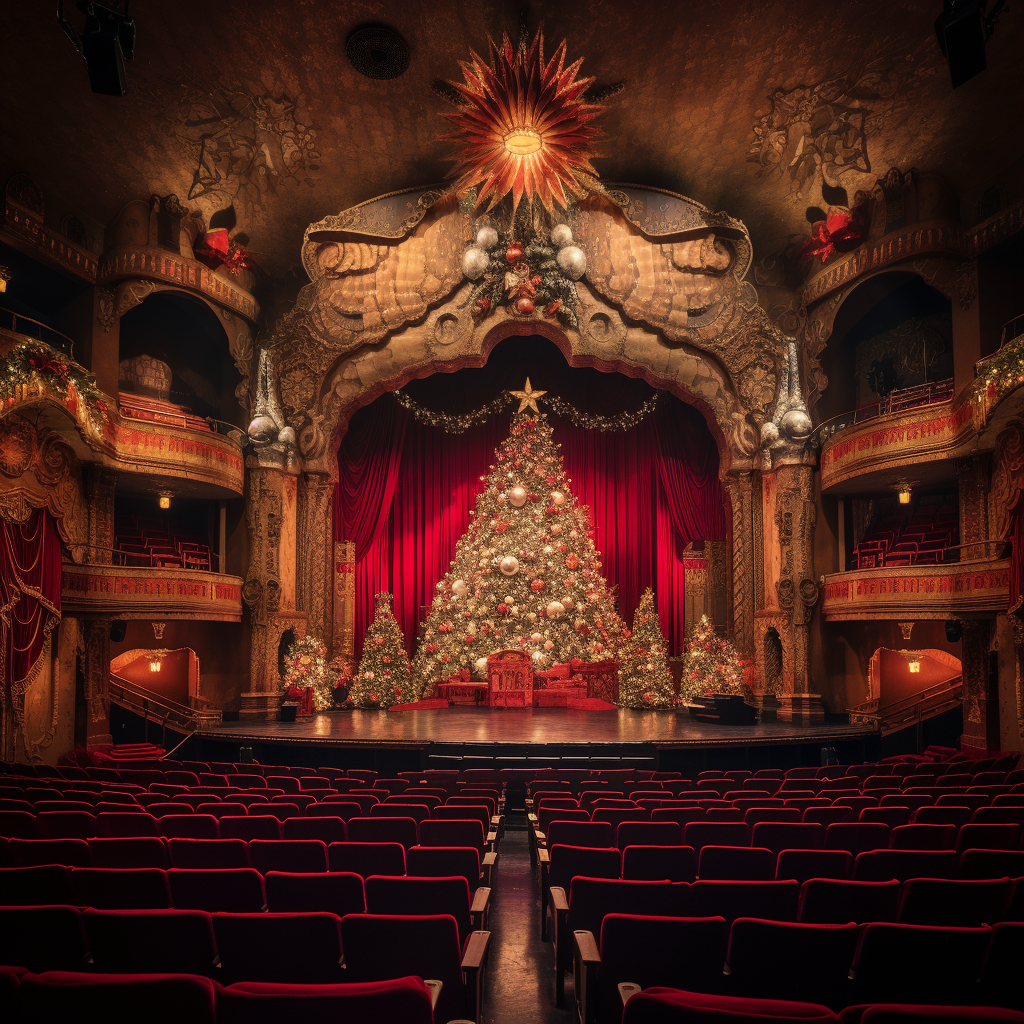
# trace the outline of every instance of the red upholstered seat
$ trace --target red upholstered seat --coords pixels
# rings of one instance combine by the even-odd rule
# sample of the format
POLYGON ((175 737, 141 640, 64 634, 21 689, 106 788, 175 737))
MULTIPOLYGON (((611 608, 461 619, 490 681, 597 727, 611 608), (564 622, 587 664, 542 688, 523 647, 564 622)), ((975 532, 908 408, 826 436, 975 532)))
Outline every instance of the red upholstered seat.
POLYGON ((1018 1010, 1024 1010, 1024 992, 1020 983, 1020 966, 1024 961, 1024 922, 1005 922, 994 925, 990 943, 979 979, 979 988, 987 1001, 1018 1010))
POLYGON ((661 985, 708 990, 720 985, 728 937, 728 926, 723 918, 687 918, 641 915, 609 914, 604 917, 600 934, 593 939, 599 943, 600 963, 582 964, 581 943, 577 951, 575 977, 581 989, 586 991, 588 1010, 595 999, 597 1004, 596 1024, 620 1024, 622 1008, 617 985, 628 981, 644 988, 661 985), (687 950, 687 955, 679 956, 679 950, 687 950))
POLYGON ((704 845, 727 846, 750 846, 750 827, 742 822, 697 822, 687 823, 684 830, 684 843, 699 851, 704 845))
POLYGON ((165 869, 171 866, 166 842, 160 837, 118 837, 116 838, 95 838, 88 841, 88 848, 93 867, 116 868, 154 868, 165 869))
POLYGON ((22 977, 21 988, 22 1011, 28 1020, 48 1021, 69 1020, 95 1020, 128 1021, 143 1017, 148 1024, 216 1024, 214 982, 198 976, 181 974, 120 975, 48 972, 22 977))
POLYGON ((308 912, 319 911, 333 913, 340 918, 350 913, 362 913, 366 910, 363 880, 361 876, 350 872, 335 872, 316 874, 269 871, 264 878, 268 910, 272 912, 308 912))
POLYGON ((475 890, 481 881, 481 862, 478 849, 474 847, 438 847, 416 846, 409 849, 406 854, 406 869, 410 875, 424 877, 452 876, 457 875, 464 877, 471 891, 475 890))
POLYGON ((419 846, 474 846, 482 857, 487 848, 485 828, 477 818, 443 820, 431 819, 422 821, 419 827, 419 846))
POLYGON ((83 914, 90 953, 98 970, 107 973, 148 973, 161 972, 195 974, 212 976, 216 969, 217 952, 211 918, 207 912, 188 910, 87 910, 83 914))
POLYGON ((698 879, 690 889, 690 912, 696 916, 723 916, 728 922, 740 917, 755 917, 779 921, 796 921, 800 886, 796 881, 727 881, 698 879))
POLYGON ((256 840, 281 840, 281 823, 277 818, 271 815, 250 814, 242 816, 227 815, 221 817, 219 822, 221 838, 228 839, 234 838, 247 841, 256 840))
POLYGON ((904 881, 910 878, 924 877, 935 878, 956 878, 958 866, 958 856, 955 850, 875 850, 856 855, 853 877, 858 880, 883 880, 895 878, 904 881))
POLYGON ((884 922, 896 920, 901 891, 900 881, 848 881, 814 878, 804 882, 801 888, 798 910, 798 921, 808 923, 830 923, 841 924, 851 921, 862 923, 875 921, 884 922))
POLYGON ((959 877, 967 879, 995 878, 1008 877, 1015 878, 1024 877, 1024 850, 1012 851, 980 849, 968 849, 961 852, 960 859, 959 877))
POLYGON ((850 1001, 855 1003, 888 1002, 914 1003, 927 1001, 937 1003, 976 1003, 976 980, 981 971, 991 937, 990 928, 948 928, 886 923, 871 923, 863 928, 851 969, 853 984, 850 1001))
POLYGON ((691 822, 702 822, 706 820, 706 809, 701 806, 670 806, 664 805, 660 808, 652 809, 651 814, 652 823, 669 822, 677 823, 683 830, 691 822))
POLYGON ((841 850, 801 849, 784 849, 778 855, 775 874, 775 878, 780 880, 793 879, 801 883, 811 878, 844 879, 849 877, 853 872, 854 859, 850 853, 841 850))
POLYGON ((682 828, 676 821, 625 821, 616 828, 614 843, 621 851, 628 846, 673 846, 682 845, 682 828))
POLYGON ((840 1019, 824 1005, 706 994, 656 987, 638 993, 629 999, 623 1011, 622 1024, 677 1024, 684 1021, 688 1024, 740 1024, 744 1022, 774 1022, 778 1024, 789 1022, 813 1022, 817 1024, 836 1024, 840 1019))
POLYGON ((597 805, 594 809, 591 816, 594 822, 607 822, 616 827, 625 822, 642 822, 650 820, 650 812, 638 806, 628 807, 613 807, 597 805))
POLYGON ((405 850, 401 843, 349 842, 333 843, 328 847, 329 867, 331 871, 343 871, 356 873, 365 878, 373 874, 387 873, 394 875, 404 874, 406 870, 405 850))
POLYGON ((701 850, 699 856, 698 877, 702 879, 727 880, 775 880, 776 854, 769 849, 756 847, 704 846, 701 850))
POLYGON ((205 839, 210 840, 220 838, 218 817, 209 814, 187 813, 179 813, 171 815, 163 815, 159 818, 160 832, 166 839, 205 839))
POLYGON ((370 810, 370 817, 401 817, 412 818, 418 824, 430 816, 430 807, 425 804, 402 802, 392 802, 388 801, 374 806, 370 810))
POLYGON ((955 848, 957 829, 951 825, 936 825, 920 824, 918 825, 905 825, 891 829, 890 844, 891 849, 910 850, 943 850, 955 848))
POLYGON ((339 797, 312 804, 305 809, 305 815, 309 818, 325 817, 330 818, 340 818, 344 823, 354 817, 364 816, 364 809, 359 803, 339 797))
POLYGON ((653 846, 637 845, 625 847, 622 852, 622 878, 626 880, 668 880, 674 882, 692 882, 696 877, 696 854, 692 847, 682 845, 666 846, 653 846))
POLYGON ((36 814, 35 819, 36 834, 39 838, 66 839, 70 838, 87 839, 99 834, 95 815, 85 811, 55 811, 43 811, 36 814))
POLYGON ((572 880, 576 876, 585 876, 595 878, 619 879, 621 875, 621 852, 615 847, 603 848, 581 847, 562 845, 556 845, 549 848, 550 862, 547 874, 547 886, 552 887, 562 887, 568 896, 572 880))
POLYGON ((283 837, 287 840, 307 840, 316 839, 328 845, 334 842, 343 842, 347 840, 348 834, 345 822, 340 816, 308 817, 296 817, 288 817, 282 824, 283 837))
POLYGON ((225 981, 271 981, 308 984, 320 984, 338 981, 341 977, 341 920, 335 913, 217 913, 213 915, 213 926, 225 981))
POLYGON ((6 863, 13 867, 24 867, 36 865, 58 864, 70 867, 83 867, 92 866, 92 858, 88 841, 79 839, 9 839, 7 843, 6 863))
POLYGON ((466 879, 460 876, 435 877, 391 876, 372 875, 365 880, 366 910, 370 914, 393 915, 401 914, 428 915, 449 915, 455 919, 459 930, 460 943, 464 944, 474 924, 470 913, 471 891, 466 879))
POLYGON ((608 848, 615 846, 616 829, 609 822, 554 820, 546 833, 548 846, 561 845, 581 847, 608 848))
POLYGON ((129 812, 120 813, 112 812, 101 812, 96 816, 97 835, 103 837, 130 837, 149 836, 153 837, 161 835, 161 829, 159 820, 147 813, 129 812))
POLYGON ((248 852, 248 845, 241 839, 171 839, 167 841, 172 866, 176 868, 197 869, 232 868, 251 868, 248 852))
POLYGON ((114 868, 72 868, 71 873, 71 882, 76 905, 101 909, 163 909, 172 907, 171 896, 165 871, 153 868, 118 869, 114 868))
POLYGON ((538 821, 538 829, 546 834, 549 830, 552 822, 556 820, 569 821, 581 821, 585 822, 591 820, 589 812, 576 806, 573 800, 573 806, 554 806, 546 805, 542 806, 537 813, 538 821))
POLYGON ((805 822, 822 824, 827 828, 831 825, 837 823, 853 822, 857 817, 852 807, 831 805, 829 806, 813 806, 805 808, 802 820, 805 822))
POLYGON ((1002 919, 1013 892, 1014 882, 1008 878, 984 880, 959 880, 916 878, 904 882, 897 918, 900 923, 924 925, 972 927, 996 923, 1002 919))
POLYGON ((419 977, 407 977, 389 981, 319 985, 297 985, 242 981, 217 992, 217 1024, 280 1024, 284 1021, 300 1021, 304 1024, 337 1024, 342 1021, 352 1024, 375 1024, 379 1022, 400 1022, 404 1024, 433 1024, 430 992, 419 977))
POLYGON ((856 857, 861 852, 888 848, 890 840, 890 827, 882 823, 842 822, 830 824, 827 828, 824 848, 845 850, 856 857))
POLYGON ((739 918, 732 923, 727 959, 735 994, 751 997, 782 999, 800 998, 837 1008, 845 1005, 849 968, 858 942, 859 928, 855 923, 837 924, 788 923, 750 918, 739 918))
POLYGON ((49 970, 83 970, 87 967, 88 946, 84 928, 79 911, 74 906, 54 904, 31 906, 0 906, 0 962, 37 972, 49 970))
POLYGON ((327 845, 319 840, 253 840, 247 846, 252 867, 264 874, 270 871, 282 871, 294 873, 326 872, 328 868, 327 845))
POLYGON ((70 879, 70 870, 64 866, 51 864, 34 866, 0 868, 0 906, 22 906, 46 904, 74 904, 75 900, 70 879))
POLYGON ((958 806, 943 806, 929 805, 918 808, 914 817, 914 824, 951 825, 958 828, 969 823, 975 811, 971 808, 958 806))
MULTIPOLYGON (((346 959, 346 973, 355 981, 377 981, 412 976, 441 981, 443 985, 433 1017, 438 1022, 456 1019, 476 1020, 481 992, 477 983, 482 980, 477 970, 468 971, 464 983, 463 964, 474 958, 484 940, 472 944, 463 957, 455 918, 445 915, 419 916, 387 916, 369 914, 348 916, 341 922, 346 959)), ((489 933, 473 933, 484 937, 489 933)))
POLYGON ((399 843, 406 849, 417 844, 417 825, 414 819, 406 817, 352 817, 347 824, 350 841, 380 843, 384 842, 399 843))
POLYGON ((479 820, 485 832, 489 830, 492 816, 489 805, 482 804, 450 804, 434 807, 431 811, 430 817, 437 820, 456 819, 460 820, 471 819, 479 820))
POLYGON ((262 911, 266 903, 263 879, 259 872, 250 868, 224 869, 188 869, 173 868, 166 872, 175 908, 204 910, 209 912, 256 913, 262 911))
POLYGON ((1019 850, 1021 846, 1021 827, 1013 823, 970 823, 960 829, 956 847, 960 852, 970 849, 1001 849, 1010 851, 1019 850))

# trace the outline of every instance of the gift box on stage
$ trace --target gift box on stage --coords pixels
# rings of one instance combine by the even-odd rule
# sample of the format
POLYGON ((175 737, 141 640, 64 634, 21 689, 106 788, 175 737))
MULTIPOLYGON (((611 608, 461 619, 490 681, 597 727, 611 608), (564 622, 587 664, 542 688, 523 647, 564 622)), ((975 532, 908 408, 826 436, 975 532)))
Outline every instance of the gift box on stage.
POLYGON ((618 703, 619 675, 619 662, 615 660, 607 660, 599 662, 585 662, 574 658, 570 663, 571 676, 586 685, 586 698, 596 698, 614 704, 618 703))

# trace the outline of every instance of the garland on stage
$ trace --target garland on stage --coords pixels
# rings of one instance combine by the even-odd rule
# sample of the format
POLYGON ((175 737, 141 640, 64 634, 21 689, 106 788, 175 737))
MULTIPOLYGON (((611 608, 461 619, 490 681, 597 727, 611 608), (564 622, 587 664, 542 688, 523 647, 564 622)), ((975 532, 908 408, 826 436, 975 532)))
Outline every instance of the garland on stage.
POLYGON ((595 550, 588 508, 579 505, 571 492, 558 445, 553 440, 551 426, 536 405, 539 394, 527 384, 523 391, 511 393, 521 401, 509 436, 498 449, 476 503, 468 531, 458 540, 450 569, 437 587, 413 662, 413 690, 419 694, 439 680, 468 667, 478 679, 485 676, 487 655, 515 647, 529 653, 537 669, 578 659, 589 662, 613 658, 627 631, 618 615, 613 594, 604 579, 600 552, 595 550))
MULTIPOLYGON (((567 419, 576 426, 585 429, 595 429, 603 432, 626 431, 638 425, 655 410, 663 392, 657 391, 636 410, 608 416, 583 412, 562 398, 543 391, 534 391, 533 395, 555 415, 567 419)), ((461 433, 503 411, 517 400, 517 393, 509 390, 503 390, 491 401, 476 409, 460 415, 434 411, 420 404, 399 389, 392 393, 396 401, 420 423, 442 429, 449 433, 461 433)))

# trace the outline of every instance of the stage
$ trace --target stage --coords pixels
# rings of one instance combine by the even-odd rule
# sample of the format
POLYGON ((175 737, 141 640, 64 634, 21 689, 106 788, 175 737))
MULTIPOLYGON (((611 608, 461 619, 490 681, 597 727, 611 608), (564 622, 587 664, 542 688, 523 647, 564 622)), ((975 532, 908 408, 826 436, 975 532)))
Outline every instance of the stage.
POLYGON ((376 763, 388 768, 401 764, 413 768, 489 766, 518 767, 616 762, 655 764, 667 771, 707 766, 756 764, 760 766, 820 764, 821 747, 834 747, 841 761, 860 761, 874 754, 880 735, 867 727, 838 722, 811 727, 776 721, 746 726, 707 725, 677 713, 620 709, 612 711, 582 711, 553 708, 462 708, 399 712, 360 711, 324 713, 289 724, 278 722, 227 722, 196 734, 194 741, 206 756, 239 756, 241 747, 251 747, 256 760, 267 763, 287 758, 290 763, 357 765, 376 763))

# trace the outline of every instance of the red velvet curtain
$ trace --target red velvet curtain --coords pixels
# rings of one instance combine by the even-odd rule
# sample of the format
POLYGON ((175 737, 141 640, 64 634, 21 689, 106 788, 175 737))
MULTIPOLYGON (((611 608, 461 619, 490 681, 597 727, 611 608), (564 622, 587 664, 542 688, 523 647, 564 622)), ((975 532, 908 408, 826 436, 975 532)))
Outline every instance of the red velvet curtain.
MULTIPOLYGON (((509 417, 502 413, 458 436, 417 422, 386 395, 359 414, 339 453, 340 478, 336 493, 335 538, 356 541, 355 643, 358 652, 373 612, 373 594, 386 589, 395 594, 395 613, 410 645, 414 645, 424 607, 430 603, 436 583, 448 569, 457 539, 466 531, 481 475, 488 473, 496 446, 508 435, 509 417)), ((690 541, 723 539, 726 531, 717 447, 699 413, 666 395, 654 413, 630 430, 605 433, 578 428, 558 417, 550 417, 576 497, 591 508, 597 548, 603 552, 607 580, 619 588, 619 609, 629 623, 646 585, 655 587, 662 625, 673 653, 682 650, 684 575, 680 554, 690 541)))
POLYGON ((1009 583, 1009 606, 1011 610, 1017 608, 1024 594, 1024 491, 1020 491, 1010 511, 1006 537, 1011 543, 1009 583))
POLYGON ((16 694, 22 692, 32 680, 49 633, 61 618, 61 552, 59 535, 52 515, 45 509, 36 509, 22 524, 0 519, 0 657, 4 660, 4 686, 16 694))

